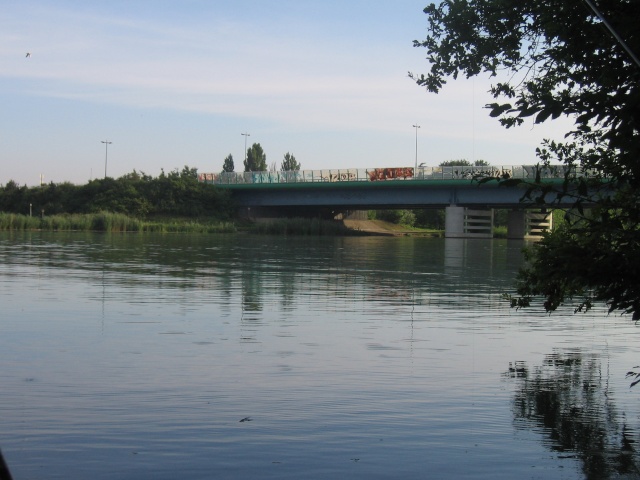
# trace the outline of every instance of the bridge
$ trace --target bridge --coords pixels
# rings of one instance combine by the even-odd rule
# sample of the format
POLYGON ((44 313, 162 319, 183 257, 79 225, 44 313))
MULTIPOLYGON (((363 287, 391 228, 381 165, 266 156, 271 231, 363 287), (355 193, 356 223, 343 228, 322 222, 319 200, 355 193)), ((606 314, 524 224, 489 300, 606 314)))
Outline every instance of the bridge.
POLYGON ((546 182, 560 183, 565 179, 566 167, 562 165, 546 166, 482 166, 402 167, 359 169, 339 169, 292 171, 204 173, 199 175, 199 181, 230 190, 238 206, 255 215, 267 215, 271 212, 303 209, 316 211, 323 209, 334 215, 373 209, 393 209, 446 208, 445 233, 446 237, 485 238, 492 236, 493 208, 509 209, 508 236, 512 238, 539 238, 543 230, 552 228, 550 212, 541 211, 538 205, 521 203, 525 188, 499 186, 497 182, 477 183, 479 178, 509 179, 516 178, 533 181, 538 177, 546 182))

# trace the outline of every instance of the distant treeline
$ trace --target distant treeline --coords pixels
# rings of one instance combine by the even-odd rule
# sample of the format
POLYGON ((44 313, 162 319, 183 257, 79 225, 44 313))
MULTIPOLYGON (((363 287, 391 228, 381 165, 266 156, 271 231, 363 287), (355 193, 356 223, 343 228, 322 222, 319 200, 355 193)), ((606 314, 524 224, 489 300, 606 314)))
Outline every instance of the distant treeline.
POLYGON ((169 173, 162 172, 158 177, 152 177, 141 172, 134 171, 119 178, 108 178, 91 180, 86 185, 75 185, 67 182, 61 183, 51 183, 36 187, 19 186, 16 182, 10 181, 4 186, 0 186, 0 212, 37 216, 63 214, 89 214, 101 212, 119 213, 138 218, 146 218, 151 216, 211 217, 223 220, 231 218, 233 210, 229 192, 198 182, 197 169, 186 166, 181 171, 175 170, 169 173))

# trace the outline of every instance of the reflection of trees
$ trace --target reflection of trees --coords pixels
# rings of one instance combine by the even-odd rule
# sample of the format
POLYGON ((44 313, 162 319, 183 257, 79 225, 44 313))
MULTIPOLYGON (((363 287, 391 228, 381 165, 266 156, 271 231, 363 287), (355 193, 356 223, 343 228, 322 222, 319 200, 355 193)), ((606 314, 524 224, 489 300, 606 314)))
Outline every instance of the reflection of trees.
POLYGON ((292 311, 294 308, 296 297, 296 279, 295 275, 288 272, 285 272, 279 279, 278 288, 278 292, 280 296, 280 306, 283 311, 292 311))
POLYGON ((241 286, 242 290, 242 310, 249 312, 258 312, 262 311, 262 300, 261 296, 262 292, 262 280, 259 271, 247 270, 242 271, 242 282, 241 286))
MULTIPOLYGON (((365 298, 374 302, 435 304, 460 309, 477 309, 478 298, 464 301, 469 291, 498 291, 511 286, 512 275, 502 275, 501 268, 507 261, 504 255, 515 252, 520 256, 520 246, 494 249, 494 242, 471 242, 467 240, 375 237, 297 238, 232 235, 98 235, 93 233, 57 234, 41 233, 29 244, 29 255, 8 255, 2 259, 5 263, 32 261, 49 268, 72 268, 92 282, 96 273, 104 277, 109 285, 127 287, 125 291, 137 296, 137 286, 156 287, 176 291, 187 303, 193 287, 233 298, 237 288, 241 289, 243 311, 260 312, 272 295, 279 296, 283 309, 291 309, 301 294, 327 292, 328 298, 334 291, 338 299, 365 298), (451 294, 458 291, 465 292, 463 296, 451 294)), ((495 303, 504 303, 500 298, 494 297, 495 303)))
POLYGON ((607 378, 603 378, 598 355, 584 355, 578 352, 548 354, 542 365, 530 371, 520 362, 516 362, 516 368, 510 365, 508 376, 518 379, 519 385, 513 401, 516 428, 542 427, 548 439, 547 445, 554 451, 560 452, 581 460, 586 478, 599 479, 623 475, 637 478, 640 474, 638 467, 637 432, 629 428, 624 417, 620 417, 614 406, 607 378))

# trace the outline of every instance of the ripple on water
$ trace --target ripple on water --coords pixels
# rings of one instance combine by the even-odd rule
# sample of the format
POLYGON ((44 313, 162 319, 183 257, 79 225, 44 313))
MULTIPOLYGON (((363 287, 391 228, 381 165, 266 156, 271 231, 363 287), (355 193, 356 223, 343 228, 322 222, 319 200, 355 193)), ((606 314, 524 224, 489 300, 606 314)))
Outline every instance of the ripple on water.
POLYGON ((176 471, 184 478, 424 478, 425 471, 436 478, 528 478, 534 473, 542 478, 584 478, 583 468, 602 478, 636 463, 636 455, 619 447, 638 441, 638 399, 623 375, 638 361, 632 339, 637 327, 623 318, 606 316, 602 310, 576 316, 567 308, 550 317, 540 310, 514 311, 502 299, 517 271, 519 250, 505 241, 449 242, 445 239, 377 238, 322 239, 239 236, 46 236, 0 237, 0 299, 4 305, 0 328, 0 382, 0 443, 16 478, 39 478, 46 464, 48 478, 175 478, 176 471))

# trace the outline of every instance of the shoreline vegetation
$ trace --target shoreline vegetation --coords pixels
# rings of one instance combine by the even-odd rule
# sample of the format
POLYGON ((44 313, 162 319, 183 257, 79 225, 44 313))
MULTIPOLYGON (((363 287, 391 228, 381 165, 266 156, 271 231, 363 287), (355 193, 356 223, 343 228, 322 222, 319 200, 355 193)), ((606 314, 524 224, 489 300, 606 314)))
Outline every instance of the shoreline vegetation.
MULTIPOLYGON (((247 219, 239 217, 229 191, 214 188, 198 181, 197 169, 186 166, 182 170, 164 171, 157 177, 134 171, 119 178, 94 179, 83 185, 75 185, 68 182, 44 184, 32 187, 21 186, 12 180, 0 188, 0 231, 57 231, 165 233, 249 233, 279 235, 339 236, 404 236, 443 237, 444 210, 369 210, 366 219, 352 220, 336 220, 304 217, 290 218, 257 218, 247 219)), ((501 238, 500 227, 496 227, 494 237, 501 238)), ((496 224, 505 223, 496 219, 496 224)))
POLYGON ((237 231, 236 225, 231 221, 212 220, 198 221, 200 220, 174 218, 147 220, 138 219, 124 214, 116 213, 101 212, 93 214, 60 214, 48 216, 33 216, 9 213, 0 213, 0 231, 86 231, 120 233, 132 232, 136 233, 232 233, 237 231))
POLYGON ((213 218, 205 219, 197 219, 173 217, 146 219, 141 219, 119 213, 102 212, 90 214, 62 214, 38 216, 0 212, 0 231, 73 231, 115 233, 200 233, 204 234, 219 233, 247 233, 275 235, 344 236, 383 235, 390 236, 408 236, 441 237, 444 232, 437 230, 415 228, 378 220, 365 222, 326 220, 315 218, 282 218, 262 219, 258 221, 241 220, 235 221, 225 221, 213 218))
POLYGON ((359 223, 348 225, 348 221, 314 218, 240 218, 230 192, 199 182, 197 169, 185 165, 181 170, 162 172, 157 178, 135 170, 118 178, 91 179, 87 184, 77 185, 68 182, 43 184, 30 187, 11 181, 0 187, 0 231, 57 231, 165 233, 248 233, 282 235, 344 236, 381 235, 405 236, 409 235, 442 236, 438 228, 443 228, 443 216, 441 212, 369 211, 371 218, 377 225, 359 223))

